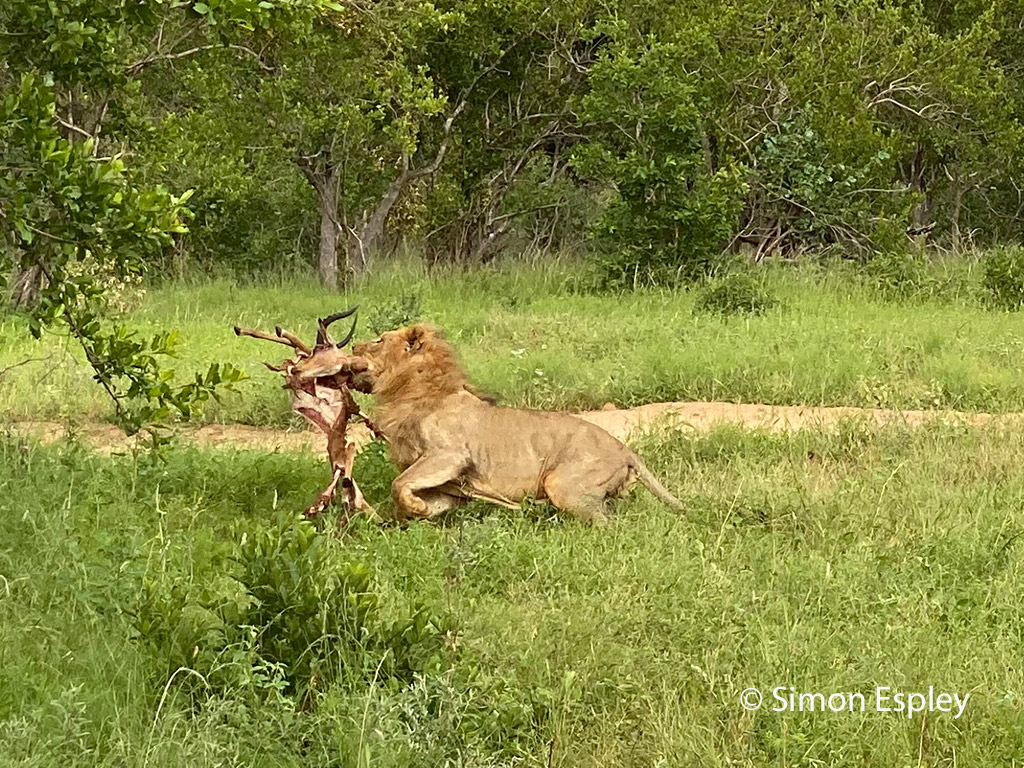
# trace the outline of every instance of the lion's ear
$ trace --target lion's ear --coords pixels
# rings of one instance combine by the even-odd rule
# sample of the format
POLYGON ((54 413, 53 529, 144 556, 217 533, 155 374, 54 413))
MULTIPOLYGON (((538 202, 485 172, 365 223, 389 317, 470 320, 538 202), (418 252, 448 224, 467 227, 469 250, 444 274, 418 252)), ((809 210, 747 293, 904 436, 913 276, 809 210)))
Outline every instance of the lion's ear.
POLYGON ((418 324, 409 328, 407 332, 407 345, 410 352, 417 351, 422 348, 426 340, 432 333, 432 329, 428 326, 422 324, 418 324))

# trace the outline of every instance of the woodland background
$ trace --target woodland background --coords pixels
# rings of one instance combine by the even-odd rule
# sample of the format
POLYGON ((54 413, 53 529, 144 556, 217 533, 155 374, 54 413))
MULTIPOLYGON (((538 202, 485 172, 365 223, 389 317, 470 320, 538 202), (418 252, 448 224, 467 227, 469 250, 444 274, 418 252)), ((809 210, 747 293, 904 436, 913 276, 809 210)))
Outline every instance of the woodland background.
POLYGON ((165 270, 228 267, 237 274, 317 272, 328 286, 371 270, 398 248, 432 263, 477 264, 524 253, 580 253, 597 262, 608 286, 692 279, 739 252, 755 259, 841 256, 864 260, 926 246, 951 252, 1021 239, 1024 84, 1024 7, 1014 0, 830 0, 819 2, 513 0, 456 2, 187 1, 7 0, 0 11, 0 140, 5 151, 0 203, 5 258, 19 276, 18 291, 31 294, 39 279, 33 268, 60 269, 62 245, 88 246, 90 259, 104 263, 123 233, 141 262, 165 270), (85 241, 98 230, 105 244, 85 241))

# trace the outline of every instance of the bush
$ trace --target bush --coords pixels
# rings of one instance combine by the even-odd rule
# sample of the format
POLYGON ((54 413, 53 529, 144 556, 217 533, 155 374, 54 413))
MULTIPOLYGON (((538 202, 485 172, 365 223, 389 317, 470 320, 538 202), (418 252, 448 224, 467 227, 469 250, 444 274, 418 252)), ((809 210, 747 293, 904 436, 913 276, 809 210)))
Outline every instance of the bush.
POLYGON ((191 566, 191 582, 172 572, 147 581, 133 623, 138 636, 161 662, 161 679, 173 677, 192 695, 215 694, 230 690, 288 696, 301 703, 331 685, 345 668, 355 674, 351 677, 411 682, 415 675, 439 665, 442 655, 443 623, 420 607, 403 617, 385 621, 379 616, 377 596, 372 592, 369 570, 350 559, 332 539, 318 534, 310 522, 288 518, 279 527, 242 533, 227 551, 215 546, 212 555, 191 566), (177 675, 183 669, 199 673, 177 675))
POLYGON ((899 250, 906 241, 906 224, 915 198, 908 192, 879 195, 864 191, 888 186, 896 163, 883 138, 843 150, 840 132, 806 103, 774 130, 770 130, 754 150, 756 162, 750 176, 751 189, 747 228, 773 242, 773 251, 792 254, 808 249, 831 249, 846 255, 862 255, 873 250, 899 250), (826 126, 823 133, 815 124, 826 126), (844 154, 850 162, 840 160, 844 154))
POLYGON ((1009 246, 992 250, 987 256, 984 263, 983 284, 988 302, 994 307, 1009 311, 1018 311, 1024 304, 1024 246, 1009 246))
POLYGON ((927 258, 920 254, 892 250, 876 254, 867 263, 865 269, 866 276, 875 289, 886 299, 898 301, 932 293, 936 283, 929 273, 927 258))
POLYGON ((608 45, 591 70, 589 91, 581 101, 581 116, 592 124, 591 136, 576 149, 572 161, 578 173, 613 193, 591 232, 602 255, 599 261, 606 287, 629 288, 645 284, 669 284, 702 278, 718 266, 723 249, 735 232, 747 187, 743 165, 730 159, 714 167, 708 160, 706 106, 703 78, 691 73, 689 51, 715 48, 714 35, 706 25, 681 23, 668 40, 653 41, 647 35, 625 36, 608 45), (637 126, 635 131, 622 129, 624 125, 637 126))
POLYGON ((634 288, 645 285, 675 285, 699 280, 721 268, 728 257, 723 254, 723 247, 732 235, 741 199, 742 184, 737 173, 721 172, 708 179, 690 180, 676 177, 676 167, 668 162, 662 172, 668 179, 661 184, 649 179, 639 190, 620 183, 620 198, 609 205, 593 231, 603 286, 611 289, 634 288))
POLYGON ((371 332, 378 335, 387 331, 412 324, 420 319, 422 312, 422 296, 418 293, 403 293, 397 299, 378 303, 371 310, 368 317, 367 326, 371 332))
POLYGON ((714 280, 702 288, 698 293, 694 309, 698 312, 726 315, 761 315, 777 305, 777 300, 767 292, 759 282, 749 275, 741 273, 734 273, 714 280))

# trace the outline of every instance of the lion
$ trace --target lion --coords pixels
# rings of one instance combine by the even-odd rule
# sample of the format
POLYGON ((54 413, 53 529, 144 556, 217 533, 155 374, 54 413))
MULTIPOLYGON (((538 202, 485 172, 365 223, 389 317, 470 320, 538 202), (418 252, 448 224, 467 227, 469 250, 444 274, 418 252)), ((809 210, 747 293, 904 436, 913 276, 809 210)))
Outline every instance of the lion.
POLYGON ((624 496, 638 479, 663 503, 680 510, 683 504, 671 495, 628 447, 601 428, 569 414, 499 407, 471 385, 452 348, 435 327, 420 324, 386 332, 376 339, 352 346, 355 364, 349 365, 353 387, 375 396, 375 424, 389 442, 392 459, 401 471, 392 488, 399 519, 433 518, 470 499, 479 499, 516 509, 526 497, 544 500, 580 519, 600 525, 608 522, 607 498, 624 496))

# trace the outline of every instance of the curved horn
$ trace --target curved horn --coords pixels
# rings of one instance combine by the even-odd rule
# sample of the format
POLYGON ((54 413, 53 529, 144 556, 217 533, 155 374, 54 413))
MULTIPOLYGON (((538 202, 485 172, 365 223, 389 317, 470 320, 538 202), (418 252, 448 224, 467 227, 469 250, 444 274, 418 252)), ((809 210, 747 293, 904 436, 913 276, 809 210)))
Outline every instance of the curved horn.
POLYGON ((320 349, 333 344, 323 319, 318 319, 318 328, 316 336, 315 349, 320 349))
POLYGON ((336 348, 342 348, 350 342, 351 342, 354 336, 356 328, 357 322, 357 318, 354 318, 350 329, 348 333, 344 338, 344 339, 336 344, 336 348))
POLYGON ((318 319, 318 328, 316 342, 317 347, 333 346, 334 342, 327 329, 329 325, 336 321, 350 316, 356 313, 359 307, 357 304, 344 311, 332 314, 325 318, 318 319))
POLYGON ((356 313, 360 305, 356 304, 346 310, 331 315, 320 320, 326 327, 336 321, 350 316, 356 313))

